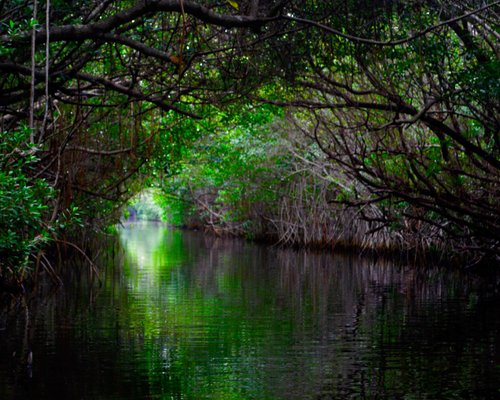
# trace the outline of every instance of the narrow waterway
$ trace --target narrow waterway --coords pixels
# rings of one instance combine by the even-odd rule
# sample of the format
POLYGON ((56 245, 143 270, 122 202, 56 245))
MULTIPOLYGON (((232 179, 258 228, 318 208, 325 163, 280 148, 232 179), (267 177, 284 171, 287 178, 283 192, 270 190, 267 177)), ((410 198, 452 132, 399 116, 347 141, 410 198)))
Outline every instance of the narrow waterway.
POLYGON ((321 399, 500 399, 500 295, 494 278, 487 279, 434 268, 410 268, 368 258, 304 252, 256 245, 237 240, 216 239, 199 233, 170 230, 160 224, 135 224, 120 229, 118 241, 100 255, 102 286, 95 283, 86 271, 69 260, 67 267, 75 278, 55 293, 1 313, 0 319, 0 399, 321 399))

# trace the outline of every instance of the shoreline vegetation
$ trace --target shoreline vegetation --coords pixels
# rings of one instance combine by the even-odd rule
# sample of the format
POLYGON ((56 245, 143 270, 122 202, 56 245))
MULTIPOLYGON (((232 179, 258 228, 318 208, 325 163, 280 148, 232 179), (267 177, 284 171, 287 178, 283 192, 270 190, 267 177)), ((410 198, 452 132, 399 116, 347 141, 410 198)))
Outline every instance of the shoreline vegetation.
POLYGON ((210 0, 93 1, 8 0, 0 2, 0 286, 23 288, 43 275, 57 283, 57 271, 48 254, 48 248, 71 248, 87 258, 84 238, 115 223, 140 194, 150 190, 158 217, 176 226, 196 227, 220 235, 242 236, 248 239, 274 238, 277 243, 302 247, 347 248, 411 254, 417 258, 429 254, 467 267, 500 264, 500 2, 472 0, 368 1, 277 1, 249 0, 218 2, 210 0))

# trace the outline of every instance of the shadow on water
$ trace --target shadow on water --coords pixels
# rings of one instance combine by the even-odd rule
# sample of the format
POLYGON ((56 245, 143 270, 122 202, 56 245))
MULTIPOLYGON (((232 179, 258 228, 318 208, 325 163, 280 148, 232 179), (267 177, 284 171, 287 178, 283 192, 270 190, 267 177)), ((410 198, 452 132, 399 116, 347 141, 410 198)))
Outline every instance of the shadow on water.
POLYGON ((102 286, 93 285, 88 274, 75 264, 66 265, 71 277, 61 291, 29 306, 29 324, 20 304, 0 317, 0 399, 11 399, 404 399, 497 399, 500 395, 500 331, 498 282, 442 269, 416 269, 353 255, 332 255, 258 246, 237 240, 218 239, 195 233, 168 230, 163 224, 130 224, 121 229, 118 240, 107 245, 100 258, 102 286), (27 354, 32 353, 32 366, 12 356, 13 352, 27 354))

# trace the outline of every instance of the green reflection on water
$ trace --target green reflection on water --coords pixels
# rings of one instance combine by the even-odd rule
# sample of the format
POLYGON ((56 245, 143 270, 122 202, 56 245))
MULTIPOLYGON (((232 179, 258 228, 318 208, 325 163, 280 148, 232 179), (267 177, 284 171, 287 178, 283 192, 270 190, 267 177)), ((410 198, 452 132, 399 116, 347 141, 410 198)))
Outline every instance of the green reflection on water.
POLYGON ((420 270, 367 259, 256 246, 235 240, 219 240, 188 232, 172 231, 162 224, 137 224, 121 229, 119 241, 100 253, 102 288, 87 282, 71 264, 74 279, 52 297, 30 305, 30 319, 26 318, 22 309, 6 322, 0 341, 0 395, 1 399, 209 399, 434 399, 438 398, 496 400, 499 394, 500 370, 497 366, 500 346, 499 295, 493 280, 474 279, 459 273, 429 268, 420 270), (25 366, 19 363, 12 380, 11 368, 1 363, 17 351, 30 348, 34 351, 33 375, 27 380, 25 366))
MULTIPOLYGON (((259 314, 259 319, 247 319, 248 296, 243 293, 241 270, 234 269, 235 258, 218 257, 212 253, 205 253, 201 242, 198 254, 188 254, 183 241, 186 235, 178 231, 170 231, 163 225, 144 224, 124 229, 119 233, 125 252, 123 263, 127 294, 126 304, 121 303, 118 317, 128 328, 127 337, 132 340, 131 348, 135 354, 132 368, 148 375, 146 379, 156 396, 191 398, 236 399, 245 398, 273 398, 266 390, 257 361, 276 349, 276 337, 285 338, 280 340, 282 345, 290 336, 291 326, 290 319, 280 311, 273 309, 272 294, 264 289, 255 292, 259 296, 252 312, 259 314)), ((118 355, 126 359, 118 364, 130 365, 129 352, 118 355)))
MULTIPOLYGON (((475 398, 475 381, 484 371, 482 358, 476 356, 486 345, 481 340, 475 349, 474 341, 460 342, 452 332, 427 344, 427 338, 445 321, 445 329, 450 329, 446 309, 439 315, 432 311, 441 304, 443 296, 453 307, 467 291, 461 279, 429 274, 437 282, 421 284, 427 279, 389 266, 351 265, 347 260, 308 256, 304 253, 284 252, 284 259, 273 258, 278 253, 253 247, 249 252, 239 242, 217 242, 184 232, 170 231, 164 226, 147 224, 122 230, 121 241, 126 253, 121 265, 124 276, 118 314, 120 340, 128 343, 118 349, 118 367, 134 372, 152 398, 237 399, 313 398, 320 394, 332 398, 378 396, 386 397, 437 396, 446 386, 450 399, 466 395, 475 398), (438 319, 427 325, 425 317, 434 315, 438 319), (410 323, 417 314, 416 332, 410 323)), ((458 305, 455 313, 462 315, 458 305)))

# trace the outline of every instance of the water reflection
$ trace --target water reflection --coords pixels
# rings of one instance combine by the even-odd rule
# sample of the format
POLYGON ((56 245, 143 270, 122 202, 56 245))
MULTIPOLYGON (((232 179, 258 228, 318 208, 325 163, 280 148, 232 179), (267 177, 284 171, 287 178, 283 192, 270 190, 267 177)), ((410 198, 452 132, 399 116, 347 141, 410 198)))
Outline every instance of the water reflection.
MULTIPOLYGON (((30 344, 34 355, 33 378, 23 378, 2 364, 0 379, 0 398, 165 399, 433 399, 441 398, 496 399, 500 393, 498 291, 497 282, 434 269, 412 269, 366 259, 307 253, 252 245, 241 241, 215 239, 195 233, 172 231, 162 225, 140 224, 121 229, 118 248, 105 254, 102 263, 108 263, 101 288, 91 297, 85 285, 68 284, 65 290, 42 304, 33 305, 30 344)), ((1 335, 0 357, 7 357, 20 345, 25 326, 22 318, 11 317, 7 328, 1 335)))

